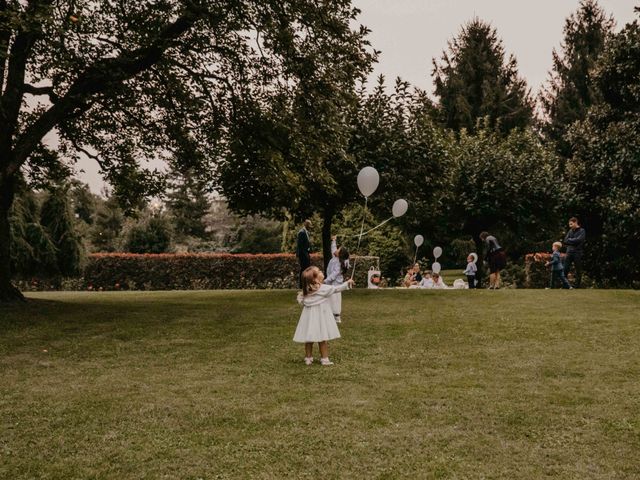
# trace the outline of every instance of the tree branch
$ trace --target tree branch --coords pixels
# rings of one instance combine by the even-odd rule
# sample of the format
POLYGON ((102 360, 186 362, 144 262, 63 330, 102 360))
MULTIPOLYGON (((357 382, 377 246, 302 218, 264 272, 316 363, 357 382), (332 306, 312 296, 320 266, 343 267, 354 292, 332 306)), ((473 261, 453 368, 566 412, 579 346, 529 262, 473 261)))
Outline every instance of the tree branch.
POLYGON ((47 95, 52 103, 56 103, 60 98, 54 92, 53 86, 39 87, 34 86, 26 83, 23 87, 24 92, 32 95, 37 96, 47 95))
POLYGON ((171 47, 174 41, 190 29, 204 13, 197 7, 190 3, 187 11, 162 30, 155 41, 148 45, 129 52, 123 52, 115 58, 103 58, 98 60, 86 70, 74 81, 65 95, 42 115, 17 138, 13 158, 6 171, 10 174, 15 173, 27 159, 33 150, 47 133, 62 121, 80 116, 88 110, 94 102, 97 95, 103 93, 146 70, 159 61, 167 49, 171 47))

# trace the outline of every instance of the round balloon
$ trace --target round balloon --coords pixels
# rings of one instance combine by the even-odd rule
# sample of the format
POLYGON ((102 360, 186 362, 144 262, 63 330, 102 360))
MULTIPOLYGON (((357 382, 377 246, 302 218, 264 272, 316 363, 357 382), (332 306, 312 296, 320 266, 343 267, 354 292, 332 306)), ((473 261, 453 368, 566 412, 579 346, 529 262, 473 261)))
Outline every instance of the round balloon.
POLYGON ((434 262, 431 267, 433 273, 440 273, 441 269, 441 266, 439 262, 434 262))
POLYGON ((372 167, 364 167, 359 173, 357 179, 357 184, 359 189, 363 196, 368 197, 374 193, 378 186, 379 182, 379 175, 376 169, 372 167))
POLYGON ((402 199, 397 199, 394 203, 392 207, 392 213, 395 218, 403 216, 406 213, 408 208, 408 204, 406 200, 402 199))
POLYGON ((434 258, 437 259, 442 255, 442 248, 437 246, 437 247, 434 248, 433 253, 434 258))
POLYGON ((424 242, 424 237, 421 235, 416 235, 414 238, 414 244, 417 246, 415 247, 420 247, 424 242))
POLYGON ((473 257, 473 263, 477 263, 478 257, 479 256, 475 253, 472 253, 469 255, 473 257))

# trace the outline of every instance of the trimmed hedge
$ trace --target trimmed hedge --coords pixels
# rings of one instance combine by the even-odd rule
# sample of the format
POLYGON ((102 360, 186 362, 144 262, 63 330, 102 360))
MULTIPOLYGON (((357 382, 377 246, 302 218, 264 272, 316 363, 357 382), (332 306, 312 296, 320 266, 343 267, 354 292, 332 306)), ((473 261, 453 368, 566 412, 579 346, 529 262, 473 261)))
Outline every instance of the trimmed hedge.
MULTIPOLYGON (((90 254, 84 273, 84 283, 87 289, 118 290, 190 290, 213 289, 275 289, 298 288, 299 265, 295 256, 291 254, 117 254, 90 254)), ((367 269, 378 264, 378 257, 357 257, 355 278, 357 287, 367 287, 367 269)), ((312 264, 322 267, 322 255, 312 255, 312 264)))

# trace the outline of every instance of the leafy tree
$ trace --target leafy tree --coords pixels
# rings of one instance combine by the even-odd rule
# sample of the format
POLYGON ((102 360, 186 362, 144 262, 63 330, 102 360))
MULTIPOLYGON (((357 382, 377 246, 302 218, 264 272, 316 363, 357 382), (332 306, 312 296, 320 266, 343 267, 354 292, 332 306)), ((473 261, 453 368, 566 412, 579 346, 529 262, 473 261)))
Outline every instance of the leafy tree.
POLYGON ((141 254, 144 253, 150 253, 154 254, 165 253, 170 250, 172 237, 171 232, 171 226, 167 216, 160 214, 155 214, 146 218, 142 218, 138 222, 131 226, 125 236, 124 250, 128 252, 141 254))
POLYGON ((41 208, 41 214, 40 223, 47 232, 50 239, 56 250, 57 268, 57 274, 68 276, 76 275, 80 272, 84 254, 82 241, 75 229, 75 224, 68 195, 69 191, 69 185, 63 185, 49 192, 41 208))
POLYGON ((259 218, 251 217, 240 223, 236 228, 236 243, 232 250, 235 253, 280 253, 282 238, 282 226, 281 222, 267 221, 259 218))
POLYGON ((88 225, 92 225, 95 219, 97 204, 100 200, 98 196, 92 193, 88 185, 77 180, 71 180, 69 192, 73 212, 76 218, 88 225))
POLYGON ((171 176, 170 185, 171 190, 168 194, 166 204, 169 213, 173 219, 173 228, 175 233, 179 238, 192 237, 203 239, 207 237, 206 227, 204 219, 209 211, 211 205, 208 197, 209 193, 205 182, 197 178, 192 172, 187 170, 185 173, 174 171, 171 176))
MULTIPOLYGON (((163 188, 161 173, 141 166, 150 158, 188 164, 199 174, 206 175, 230 141, 229 134, 235 108, 253 104, 270 104, 280 85, 314 85, 325 70, 351 56, 361 57, 362 32, 349 29, 356 13, 348 0, 317 2, 310 0, 252 0, 139 2, 128 0, 117 2, 34 1, 0 0, 0 231, 0 300, 22 298, 10 282, 10 227, 8 219, 21 169, 46 173, 62 165, 55 156, 41 154, 44 136, 53 130, 58 134, 62 159, 73 161, 80 152, 96 160, 119 198, 132 203, 146 194, 158 194, 163 188)), ((344 62, 346 72, 354 62, 344 62)))
POLYGON ((638 233, 640 229, 640 192, 637 187, 640 176, 640 92, 638 80, 640 76, 640 26, 636 20, 614 36, 605 48, 593 73, 595 83, 602 98, 602 104, 593 105, 584 121, 576 123, 569 132, 570 145, 574 153, 567 166, 567 176, 576 194, 570 206, 579 216, 587 232, 587 245, 584 262, 587 273, 602 286, 639 286, 640 261, 638 257, 638 233))
POLYGON ((434 59, 435 93, 439 100, 438 110, 439 118, 445 126, 456 131, 466 129, 471 132, 475 131, 477 120, 487 117, 489 126, 505 133, 514 128, 523 128, 533 123, 533 103, 524 79, 518 76, 516 59, 512 54, 505 61, 505 51, 495 29, 489 24, 476 18, 463 25, 459 34, 449 42, 448 51, 443 52, 440 63, 434 59))
MULTIPOLYGON (((231 126, 232 138, 240 139, 231 143, 229 154, 218 168, 217 180, 231 210, 240 214, 259 214, 279 221, 291 217, 298 221, 317 212, 322 220, 321 233, 325 266, 331 258, 330 242, 333 219, 338 212, 357 197, 354 181, 358 171, 357 163, 347 150, 351 130, 347 113, 354 108, 356 97, 353 85, 356 80, 368 71, 373 57, 364 50, 367 44, 364 38, 368 30, 362 28, 357 32, 348 31, 348 24, 355 19, 356 11, 344 11, 335 27, 352 39, 343 47, 327 46, 310 37, 305 37, 305 49, 317 64, 324 65, 312 77, 293 85, 280 84, 271 103, 261 99, 257 102, 236 105, 231 126)), ((296 70, 307 71, 314 66, 307 61, 291 66, 296 70)))
POLYGON ((569 145, 565 137, 568 128, 576 121, 584 119, 589 108, 600 99, 599 90, 595 84, 592 72, 598 58, 612 34, 615 23, 611 17, 607 16, 596 0, 582 0, 577 11, 566 19, 564 29, 564 38, 560 52, 553 50, 553 69, 547 86, 539 96, 546 115, 545 132, 548 137, 557 143, 559 153, 566 157, 570 156, 569 145))

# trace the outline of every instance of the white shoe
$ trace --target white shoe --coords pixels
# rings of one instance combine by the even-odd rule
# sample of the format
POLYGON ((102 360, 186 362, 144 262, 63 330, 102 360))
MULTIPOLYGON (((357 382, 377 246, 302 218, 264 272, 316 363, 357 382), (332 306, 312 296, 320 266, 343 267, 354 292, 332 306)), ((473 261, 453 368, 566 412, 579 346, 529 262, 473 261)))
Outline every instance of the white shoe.
POLYGON ((337 323, 341 323, 341 317, 339 315, 335 315, 337 316, 334 316, 336 324, 337 323))
POLYGON ((305 357, 304 361, 307 366, 311 365, 313 362, 313 357, 305 357))
POLYGON ((324 366, 329 366, 334 365, 334 363, 330 361, 331 360, 327 357, 328 358, 321 358, 320 363, 324 366))

